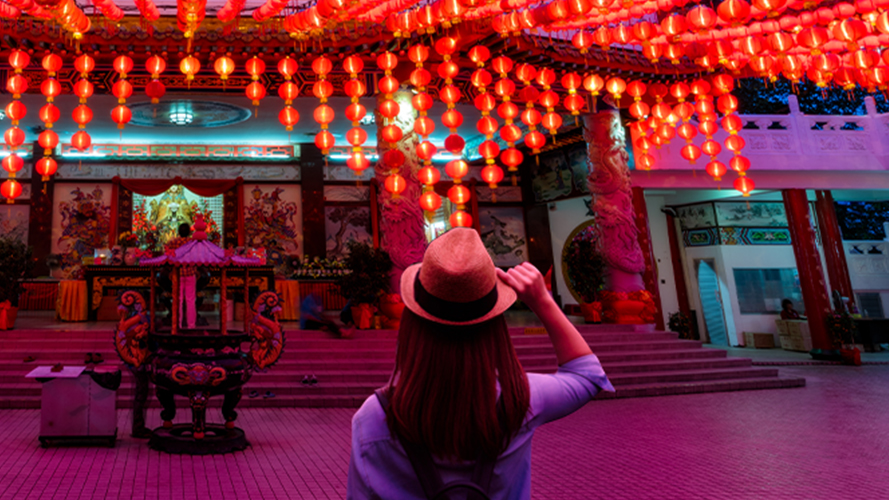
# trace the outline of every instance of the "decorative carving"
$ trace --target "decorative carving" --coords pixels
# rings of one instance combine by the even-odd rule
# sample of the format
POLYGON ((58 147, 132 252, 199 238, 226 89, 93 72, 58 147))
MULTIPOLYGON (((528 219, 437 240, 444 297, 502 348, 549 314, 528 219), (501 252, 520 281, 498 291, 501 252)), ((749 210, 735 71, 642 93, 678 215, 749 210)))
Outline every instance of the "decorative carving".
POLYGON ((834 135, 820 135, 816 138, 818 139, 819 149, 827 151, 837 151, 841 149, 841 137, 834 135))
POLYGON ((219 366, 209 366, 203 363, 190 363, 192 364, 177 363, 170 369, 170 378, 182 385, 207 385, 218 386, 228 377, 225 369, 219 366))
POLYGON ((122 361, 135 368, 139 368, 147 358, 150 353, 144 340, 149 331, 149 320, 145 301, 140 293, 133 291, 126 291, 121 295, 118 310, 121 319, 114 329, 114 339, 115 347, 122 361))
POLYGON ((94 276, 93 281, 91 304, 91 308, 95 310, 100 307, 105 287, 128 288, 149 287, 149 277, 145 276, 94 276))
MULTIPOLYGON (((390 287, 392 293, 399 293, 401 275, 407 267, 422 260, 426 248, 425 221, 422 209, 417 202, 421 194, 421 185, 416 175, 422 164, 416 153, 416 149, 419 139, 413 129, 414 118, 412 113, 401 113, 395 118, 395 122, 405 134, 395 147, 405 155, 405 162, 400 171, 406 182, 406 189, 397 197, 382 189, 378 198, 380 207, 380 232, 383 236, 381 245, 389 254, 393 263, 392 277, 390 287)), ((401 109, 411 109, 411 92, 400 91, 393 94, 393 99, 400 104, 401 109)), ((391 169, 378 161, 374 169, 378 183, 382 186, 391 169)), ((382 127, 378 127, 378 154, 380 158, 392 147, 380 136, 382 127)), ((384 118, 375 110, 377 123, 382 125, 384 118)), ((384 99, 381 93, 378 98, 384 99)))
POLYGON ((769 135, 772 145, 772 149, 782 151, 789 151, 793 149, 792 142, 790 135, 784 134, 773 134, 775 133, 769 135))
POLYGON ((848 150, 859 151, 865 151, 868 149, 865 140, 860 136, 845 135, 845 137, 848 150))
POLYGON ((750 146, 751 150, 765 150, 769 149, 767 137, 763 135, 750 133, 752 134, 747 134, 747 141, 750 146))
POLYGON ((172 179, 178 177, 185 179, 231 179, 240 177, 247 181, 273 180, 277 182, 297 181, 301 180, 300 166, 290 165, 233 165, 229 164, 215 165, 211 164, 189 165, 166 163, 160 164, 151 162, 129 163, 101 163, 92 164, 85 161, 80 164, 76 163, 60 163, 56 177, 60 179, 99 179, 106 180, 115 177, 130 179, 172 179))
POLYGON ((277 293, 270 291, 261 293, 255 301, 253 306, 254 314, 249 324, 249 332, 253 339, 249 354, 255 368, 260 369, 268 368, 279 359, 284 347, 283 331, 276 317, 281 310, 280 304, 281 300, 277 293))
MULTIPOLYGON (((597 223, 601 237, 603 254, 610 268, 629 274, 640 274, 645 268, 643 255, 638 242, 638 230, 635 224, 635 215, 632 203, 631 184, 625 140, 625 133, 617 111, 606 111, 585 117, 584 138, 588 145, 589 190, 593 195, 597 223)), ((642 288, 640 276, 637 288, 642 288)))

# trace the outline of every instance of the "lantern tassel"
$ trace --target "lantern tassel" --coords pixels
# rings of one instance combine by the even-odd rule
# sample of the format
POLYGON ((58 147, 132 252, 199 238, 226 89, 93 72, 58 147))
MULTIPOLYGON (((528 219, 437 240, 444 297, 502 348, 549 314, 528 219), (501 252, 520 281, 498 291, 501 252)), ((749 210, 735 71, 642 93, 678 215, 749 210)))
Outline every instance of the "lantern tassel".
POLYGON ((513 187, 517 186, 517 176, 514 174, 512 174, 511 178, 511 182, 513 187))

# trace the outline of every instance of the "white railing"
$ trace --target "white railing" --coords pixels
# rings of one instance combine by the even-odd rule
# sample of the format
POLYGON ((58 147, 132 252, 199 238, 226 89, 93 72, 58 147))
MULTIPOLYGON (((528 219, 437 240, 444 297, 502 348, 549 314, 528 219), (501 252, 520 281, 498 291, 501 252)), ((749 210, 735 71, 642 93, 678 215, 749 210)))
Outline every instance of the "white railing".
MULTIPOLYGON (((846 116, 830 115, 806 115, 800 112, 797 96, 791 94, 787 97, 790 113, 786 115, 740 115, 744 123, 744 128, 739 134, 747 143, 742 153, 751 159, 753 169, 772 170, 889 170, 889 114, 878 114, 873 96, 864 98, 867 114, 846 116)), ((684 141, 677 136, 670 144, 650 152, 656 159, 655 169, 690 169, 694 167, 679 155, 684 141)), ((724 148, 718 158, 726 165, 731 157, 731 152, 724 148)), ((713 138, 723 144, 727 134, 721 131, 713 138)), ((698 160, 697 168, 703 168, 708 160, 705 155, 698 160)), ((705 139, 700 133, 693 142, 700 145, 705 139)))

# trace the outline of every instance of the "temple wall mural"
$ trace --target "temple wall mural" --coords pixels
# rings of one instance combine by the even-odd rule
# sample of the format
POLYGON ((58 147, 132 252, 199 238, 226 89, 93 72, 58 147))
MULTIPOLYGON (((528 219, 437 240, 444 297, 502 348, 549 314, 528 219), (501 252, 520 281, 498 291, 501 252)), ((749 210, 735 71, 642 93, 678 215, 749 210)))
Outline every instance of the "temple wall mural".
POLYGON ((244 241, 246 246, 265 248, 267 257, 276 268, 282 270, 287 266, 287 260, 303 256, 302 202, 300 185, 287 185, 255 184, 245 183, 243 187, 244 191, 244 224, 245 236, 244 241))
POLYGON ((479 219, 481 231, 481 237, 495 265, 503 267, 509 267, 517 265, 527 260, 528 252, 524 224, 523 211, 521 207, 479 207, 479 219))
POLYGON ((342 257, 346 251, 346 243, 352 241, 368 243, 372 242, 370 212, 370 207, 358 206, 340 205, 342 206, 325 206, 325 219, 326 249, 328 258, 342 257))
POLYGON ((63 274, 67 276, 76 276, 84 258, 92 257, 95 249, 108 248, 111 217, 111 184, 75 183, 60 183, 55 186, 53 204, 54 208, 52 231, 52 254, 58 254, 63 274))
POLYGON ((9 238, 13 238, 25 243, 28 243, 28 238, 30 205, 7 205, 0 208, 0 237, 9 238))

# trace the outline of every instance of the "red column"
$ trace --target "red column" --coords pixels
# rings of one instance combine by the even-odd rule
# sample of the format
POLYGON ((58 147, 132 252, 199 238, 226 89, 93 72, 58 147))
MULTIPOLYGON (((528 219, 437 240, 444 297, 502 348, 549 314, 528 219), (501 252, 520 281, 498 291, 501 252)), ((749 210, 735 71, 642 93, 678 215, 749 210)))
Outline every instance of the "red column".
POLYGON ((642 276, 646 289, 652 294, 657 310, 655 317, 656 328, 662 331, 665 327, 657 279, 657 267, 654 256, 650 233, 648 214, 643 189, 635 185, 632 189, 632 201, 635 214, 635 221, 638 231, 637 235, 639 246, 642 252, 645 267, 642 276))
POLYGON ((846 297, 854 302, 854 295, 842 240, 842 235, 838 223, 831 191, 820 191, 816 192, 816 211, 819 222, 819 227, 828 275, 831 289, 839 292, 841 296, 846 297))
POLYGON ((681 255, 682 250, 676 230, 675 217, 668 212, 666 216, 670 249, 671 259, 678 304, 680 311, 687 317, 691 317, 690 303, 688 297, 688 291, 685 279, 681 255))
POLYGON ((814 349, 832 349, 832 342, 826 328, 826 318, 830 311, 830 301, 827 294, 819 254, 816 247, 815 237, 810 218, 806 191, 802 189, 787 189, 782 192, 800 283, 814 349))

